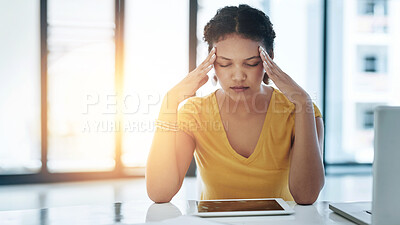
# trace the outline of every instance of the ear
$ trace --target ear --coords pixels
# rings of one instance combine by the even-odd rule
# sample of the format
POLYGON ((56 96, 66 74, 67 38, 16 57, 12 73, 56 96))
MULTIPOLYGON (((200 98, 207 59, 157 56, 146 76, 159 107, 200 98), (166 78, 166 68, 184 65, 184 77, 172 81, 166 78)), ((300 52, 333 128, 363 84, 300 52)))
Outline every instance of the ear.
POLYGON ((271 59, 274 59, 274 52, 272 48, 269 52, 269 55, 271 59))
POLYGON ((213 86, 216 86, 218 81, 218 79, 216 75, 217 74, 214 74, 211 81, 213 86))
POLYGON ((264 73, 263 81, 267 86, 269 83, 269 75, 268 77, 267 73, 264 73))

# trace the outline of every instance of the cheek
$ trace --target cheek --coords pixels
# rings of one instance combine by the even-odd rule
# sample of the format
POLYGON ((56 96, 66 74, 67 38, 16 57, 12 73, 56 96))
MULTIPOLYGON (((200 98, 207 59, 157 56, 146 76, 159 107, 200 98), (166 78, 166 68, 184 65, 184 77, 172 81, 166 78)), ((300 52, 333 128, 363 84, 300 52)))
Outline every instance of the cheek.
POLYGON ((219 79, 224 79, 225 76, 226 78, 228 73, 227 70, 225 68, 215 67, 214 66, 215 73, 219 79))
POLYGON ((214 68, 215 72, 216 77, 217 76, 219 84, 220 82, 221 87, 227 87, 225 86, 229 85, 231 79, 228 71, 224 68, 218 68, 216 67, 214 68))
POLYGON ((253 72, 255 78, 256 77, 258 79, 263 79, 265 71, 264 70, 264 69, 262 65, 260 67, 260 65, 256 67, 253 72))

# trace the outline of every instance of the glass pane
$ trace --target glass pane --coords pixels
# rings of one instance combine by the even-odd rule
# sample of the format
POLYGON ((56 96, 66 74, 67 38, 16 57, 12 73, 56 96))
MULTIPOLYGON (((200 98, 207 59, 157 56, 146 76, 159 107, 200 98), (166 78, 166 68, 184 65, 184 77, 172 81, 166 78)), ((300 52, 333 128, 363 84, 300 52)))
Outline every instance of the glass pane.
POLYGON ((39 171, 41 167, 41 148, 40 83, 40 12, 39 0, 19 0, 17 1, 0 1, 0 94, 0 174, 34 173, 39 171))
POLYGON ((48 62, 48 167, 51 172, 97 171, 110 170, 114 169, 115 132, 116 128, 115 119, 115 102, 114 77, 115 71, 114 66, 115 56, 114 31, 115 27, 114 18, 114 0, 48 0, 48 45, 49 49, 48 62))
POLYGON ((187 75, 188 71, 189 5, 189 1, 174 0, 170 1, 157 0, 155 1, 126 1, 125 22, 125 66, 124 89, 124 123, 123 153, 122 160, 124 165, 132 167, 141 167, 145 166, 153 137, 154 125, 154 120, 158 117, 161 101, 166 93, 171 88, 187 75))
POLYGON ((328 113, 326 146, 327 158, 327 163, 372 163, 373 157, 373 109, 378 105, 400 105, 400 91, 396 85, 400 82, 400 71, 398 64, 400 57, 400 43, 396 40, 400 40, 400 17, 398 13, 400 9, 400 2, 396 0, 349 0, 343 1, 330 0, 329 5, 329 16, 328 74, 328 92, 327 101, 328 113))
MULTIPOLYGON (((306 90, 322 112, 322 17, 323 13, 321 0, 288 0, 284 1, 276 0, 252 0, 245 3, 264 12, 269 16, 276 34, 274 49, 275 61, 282 70, 288 74, 302 87, 306 90), (295 20, 289 18, 296 18, 295 20)), ((243 4, 243 1, 236 1, 226 0, 222 1, 204 0, 199 0, 198 22, 197 33, 198 38, 197 61, 199 63, 203 61, 207 55, 207 46, 203 39, 203 29, 206 24, 216 13, 218 9, 227 6, 243 4)), ((210 82, 209 82, 197 91, 199 96, 206 95, 216 89, 210 82)), ((217 88, 221 88, 218 84, 217 88)), ((211 70, 210 74, 214 73, 211 70)))

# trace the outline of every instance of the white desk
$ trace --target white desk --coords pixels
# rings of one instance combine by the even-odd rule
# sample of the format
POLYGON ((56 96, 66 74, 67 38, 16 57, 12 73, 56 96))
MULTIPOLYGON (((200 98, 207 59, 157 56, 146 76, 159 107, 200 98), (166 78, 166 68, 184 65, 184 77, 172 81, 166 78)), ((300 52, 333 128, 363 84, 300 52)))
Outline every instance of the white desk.
MULTIPOLYGON (((103 224, 131 224, 158 221, 186 214, 186 201, 173 201, 172 203, 160 204, 155 204, 150 201, 133 201, 131 202, 117 203, 105 205, 92 205, 65 207, 58 207, 43 209, 22 210, 8 211, 0 211, 0 224, 25 225, 34 225, 41 224, 45 225, 62 224, 94 224, 98 225, 103 224)), ((344 224, 353 224, 353 223, 334 213, 328 207, 328 202, 318 202, 310 206, 304 206, 296 205, 293 201, 288 204, 295 209, 295 214, 282 216, 264 216, 242 217, 228 217, 212 218, 209 220, 231 224, 238 224, 242 225, 253 224, 261 224, 266 225, 270 224, 279 225, 287 225, 294 224, 299 225, 344 224)))

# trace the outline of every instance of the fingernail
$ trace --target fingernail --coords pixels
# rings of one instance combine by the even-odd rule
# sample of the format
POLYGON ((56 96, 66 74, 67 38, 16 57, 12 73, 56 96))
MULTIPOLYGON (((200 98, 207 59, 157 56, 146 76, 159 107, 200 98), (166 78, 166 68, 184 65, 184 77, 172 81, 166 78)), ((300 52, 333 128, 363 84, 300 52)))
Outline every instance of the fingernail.
POLYGON ((264 50, 262 50, 262 53, 265 58, 266 56, 266 54, 264 50))
POLYGON ((216 57, 216 55, 214 53, 211 58, 212 58, 212 59, 216 57))
POLYGON ((211 51, 215 51, 215 47, 213 47, 211 51))

